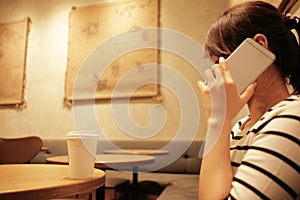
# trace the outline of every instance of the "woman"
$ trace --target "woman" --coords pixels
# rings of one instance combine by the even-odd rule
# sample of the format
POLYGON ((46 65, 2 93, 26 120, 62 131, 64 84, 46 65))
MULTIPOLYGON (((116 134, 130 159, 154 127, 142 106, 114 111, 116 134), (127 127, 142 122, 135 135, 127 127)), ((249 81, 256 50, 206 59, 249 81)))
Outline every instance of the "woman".
POLYGON ((208 131, 206 135, 206 141, 212 141, 217 138, 215 143, 206 144, 200 172, 199 189, 199 199, 294 199, 299 198, 300 186, 300 99, 300 49, 294 34, 290 30, 295 29, 299 32, 299 18, 289 19, 282 17, 278 10, 268 3, 258 1, 239 4, 226 11, 212 26, 207 35, 205 43, 205 48, 216 64, 204 73, 208 83, 199 82, 199 86, 202 96, 202 101, 207 120, 208 131), (240 95, 237 92, 235 83, 231 76, 230 69, 225 59, 231 54, 242 41, 247 38, 252 38, 261 45, 273 52, 276 56, 276 60, 267 68, 263 74, 240 95), (246 103, 248 106, 250 115, 240 121, 232 130, 231 121, 246 103), (226 116, 221 116, 211 108, 221 108, 225 103, 218 98, 220 88, 225 88, 226 116), (287 89, 287 85, 292 86, 292 91, 287 89), (222 125, 218 132, 216 127, 220 126, 220 121, 222 125))

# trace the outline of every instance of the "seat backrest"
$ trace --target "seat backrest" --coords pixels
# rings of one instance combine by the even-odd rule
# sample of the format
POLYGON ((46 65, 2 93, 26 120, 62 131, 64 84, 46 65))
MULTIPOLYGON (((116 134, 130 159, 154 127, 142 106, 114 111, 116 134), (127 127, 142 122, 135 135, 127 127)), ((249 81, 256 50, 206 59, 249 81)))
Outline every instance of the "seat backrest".
POLYGON ((27 163, 35 157, 40 151, 43 144, 42 139, 36 136, 26 136, 28 137, 16 138, 0 138, 0 164, 16 164, 27 163))

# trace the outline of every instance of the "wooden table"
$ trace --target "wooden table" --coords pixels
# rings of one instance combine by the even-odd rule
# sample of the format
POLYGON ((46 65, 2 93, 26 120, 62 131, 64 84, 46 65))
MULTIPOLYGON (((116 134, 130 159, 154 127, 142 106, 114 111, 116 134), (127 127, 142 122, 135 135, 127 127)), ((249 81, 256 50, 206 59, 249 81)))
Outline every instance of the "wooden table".
MULTIPOLYGON (((138 176, 138 167, 142 165, 152 164, 153 163, 155 159, 153 156, 145 155, 139 155, 119 154, 97 154, 96 156, 95 163, 95 167, 101 169, 107 169, 111 168, 120 169, 130 167, 132 171, 133 175, 132 181, 133 191, 133 199, 137 199, 138 176)), ((60 156, 48 157, 47 159, 47 163, 58 164, 68 164, 68 157, 69 156, 65 155, 64 156, 60 156)))
POLYGON ((69 178, 69 167, 64 165, 31 164, 11 164, 7 165, 0 165, 0 178, 1 182, 0 189, 0 200, 13 199, 20 199, 24 200, 28 199, 32 200, 37 199, 48 199, 68 197, 69 198, 80 198, 88 196, 88 199, 95 199, 95 190, 105 184, 105 174, 102 170, 94 169, 94 175, 92 178, 82 179, 73 179, 69 178))
MULTIPOLYGON (((154 162, 154 157, 145 155, 138 155, 118 154, 97 154, 96 156, 95 163, 95 167, 101 169, 115 168, 126 167, 135 167, 137 166, 150 164, 154 162)), ((58 156, 48 157, 47 159, 47 163, 54 164, 68 164, 68 158, 67 154, 62 156, 58 156)))
POLYGON ((126 154, 143 155, 154 155, 152 156, 159 155, 165 155, 169 153, 167 150, 158 149, 110 149, 103 152, 106 154, 126 154))

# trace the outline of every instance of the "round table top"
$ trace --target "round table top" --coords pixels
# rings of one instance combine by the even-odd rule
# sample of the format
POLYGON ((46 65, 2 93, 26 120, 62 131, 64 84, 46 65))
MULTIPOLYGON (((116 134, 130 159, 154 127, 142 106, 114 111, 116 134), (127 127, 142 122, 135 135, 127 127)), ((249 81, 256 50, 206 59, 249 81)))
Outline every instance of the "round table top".
POLYGON ((0 179, 2 183, 6 183, 0 185, 0 199, 34 199, 55 198, 59 198, 78 194, 82 194, 88 192, 93 191, 105 184, 105 174, 102 170, 94 169, 94 176, 90 178, 84 179, 75 179, 69 178, 69 167, 65 165, 34 164, 9 164, 5 165, 0 165, 0 179))
MULTIPOLYGON (((116 168, 123 167, 133 167, 137 166, 150 164, 154 162, 155 158, 153 156, 143 155, 139 155, 119 154, 97 154, 95 158, 95 167, 98 168, 111 168, 118 167, 116 168)), ((48 163, 61 164, 68 164, 68 157, 69 156, 65 155, 64 156, 60 156, 48 157, 47 160, 48 163)))
POLYGON ((144 155, 165 155, 169 153, 167 150, 157 149, 112 149, 108 150, 105 150, 104 153, 107 154, 127 154, 144 155))

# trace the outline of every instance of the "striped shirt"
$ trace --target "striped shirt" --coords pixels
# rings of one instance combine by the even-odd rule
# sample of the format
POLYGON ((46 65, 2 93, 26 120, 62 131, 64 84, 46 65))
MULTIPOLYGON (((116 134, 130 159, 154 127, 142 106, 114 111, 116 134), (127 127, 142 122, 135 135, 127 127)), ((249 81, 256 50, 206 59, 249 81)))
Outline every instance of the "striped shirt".
POLYGON ((282 199, 286 200, 299 198, 300 188, 300 124, 300 96, 294 95, 281 102, 276 105, 263 115, 261 119, 253 126, 247 130, 240 130, 239 128, 249 117, 244 118, 235 125, 232 130, 230 151, 232 168, 234 177, 232 184, 232 188, 230 192, 229 199, 282 199))

